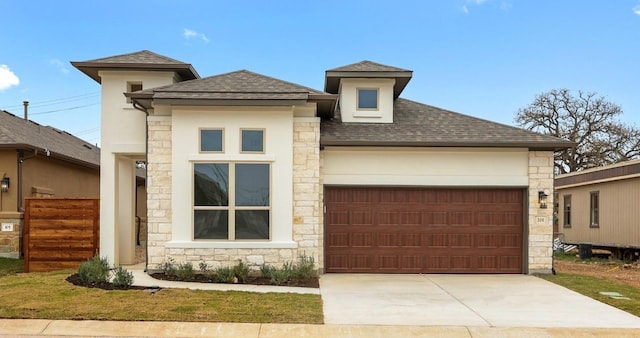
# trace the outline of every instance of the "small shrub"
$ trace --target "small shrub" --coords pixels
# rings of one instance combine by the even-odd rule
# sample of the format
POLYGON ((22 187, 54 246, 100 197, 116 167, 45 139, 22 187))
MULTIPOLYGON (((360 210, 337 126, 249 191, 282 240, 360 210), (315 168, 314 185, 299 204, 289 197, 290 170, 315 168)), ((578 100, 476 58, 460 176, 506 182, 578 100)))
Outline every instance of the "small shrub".
MULTIPOLYGON (((271 284, 276 285, 284 284, 291 280, 291 270, 288 266, 283 266, 283 268, 281 269, 276 269, 271 273, 270 280, 271 284)), ((285 265, 289 264, 285 262, 285 265)))
POLYGON ((109 263, 106 257, 100 257, 99 255, 95 255, 94 257, 81 264, 78 270, 78 274, 80 279, 85 283, 93 284, 100 283, 108 282, 109 278, 110 270, 109 263))
POLYGON ((121 288, 125 288, 125 289, 129 287, 133 284, 133 273, 132 273, 121 267, 117 267, 114 272, 114 276, 112 282, 115 286, 121 288))
POLYGON ((188 280, 189 280, 193 279, 195 275, 195 271, 193 267, 192 263, 188 262, 184 263, 180 263, 175 271, 176 278, 177 277, 181 279, 188 280))
POLYGON ((314 272, 315 262, 314 258, 303 253, 302 255, 299 255, 297 264, 293 266, 292 273, 292 279, 299 281, 305 281, 310 279, 315 276, 315 270, 314 272))
POLYGON ((276 269, 274 266, 266 264, 262 264, 262 265, 260 268, 261 275, 266 278, 272 279, 271 278, 276 269))
POLYGON ((176 271, 175 261, 173 258, 169 257, 166 261, 164 261, 160 264, 160 268, 163 272, 164 274, 169 275, 175 275, 176 271))
POLYGON ((223 283, 233 283, 234 281, 235 273, 233 268, 231 267, 222 267, 215 269, 214 279, 216 282, 223 283))
POLYGON ((238 264, 233 267, 234 276, 237 277, 238 281, 242 283, 246 281, 248 277, 249 273, 249 267, 240 260, 238 264))

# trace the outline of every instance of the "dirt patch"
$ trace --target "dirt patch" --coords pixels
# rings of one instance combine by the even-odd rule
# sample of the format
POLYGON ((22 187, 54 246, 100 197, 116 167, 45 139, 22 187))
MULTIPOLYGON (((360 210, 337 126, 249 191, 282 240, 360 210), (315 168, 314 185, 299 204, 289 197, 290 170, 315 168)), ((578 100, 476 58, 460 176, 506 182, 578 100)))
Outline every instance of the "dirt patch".
POLYGON ((624 263, 616 261, 596 260, 589 261, 589 260, 584 261, 580 260, 573 261, 564 259, 554 259, 554 265, 555 271, 561 273, 567 273, 592 276, 601 278, 626 284, 640 289, 640 266, 638 262, 630 263, 624 263))

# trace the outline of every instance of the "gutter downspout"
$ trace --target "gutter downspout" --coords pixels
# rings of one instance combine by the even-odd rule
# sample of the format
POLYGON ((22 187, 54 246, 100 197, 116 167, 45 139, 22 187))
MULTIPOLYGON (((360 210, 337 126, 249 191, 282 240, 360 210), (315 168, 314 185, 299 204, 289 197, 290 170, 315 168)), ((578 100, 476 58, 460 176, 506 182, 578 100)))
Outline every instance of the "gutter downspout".
MULTIPOLYGON (((134 109, 144 112, 146 116, 145 121, 145 158, 146 162, 145 167, 145 193, 147 196, 145 196, 145 203, 149 202, 148 201, 148 146, 149 141, 148 128, 148 120, 149 114, 148 110, 144 107, 138 104, 138 102, 133 99, 131 99, 134 109)), ((147 211, 146 243, 145 248, 145 265, 144 272, 146 273, 148 270, 148 255, 149 235, 148 210, 146 206, 144 207, 147 211)), ((137 187, 136 192, 137 194, 137 187)))

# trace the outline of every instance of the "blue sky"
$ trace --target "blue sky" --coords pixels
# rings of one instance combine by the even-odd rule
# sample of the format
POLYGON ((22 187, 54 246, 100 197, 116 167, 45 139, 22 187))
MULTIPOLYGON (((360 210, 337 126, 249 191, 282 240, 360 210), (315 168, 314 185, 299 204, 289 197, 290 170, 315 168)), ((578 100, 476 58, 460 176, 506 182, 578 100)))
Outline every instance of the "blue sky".
POLYGON ((100 109, 99 85, 70 65, 69 61, 83 61, 147 49, 192 64, 202 77, 244 69, 323 90, 325 70, 364 60, 368 60, 412 70, 414 74, 402 97, 505 124, 512 124, 517 110, 533 101, 535 95, 557 88, 596 92, 624 108, 623 121, 640 127, 640 0, 601 1, 597 0, 535 1, 498 0, 384 1, 327 0, 319 1, 118 1, 37 1, 3 0, 0 5, 5 31, 0 38, 0 108, 22 116, 22 100, 30 101, 30 120, 68 131, 92 143, 99 143, 100 109))

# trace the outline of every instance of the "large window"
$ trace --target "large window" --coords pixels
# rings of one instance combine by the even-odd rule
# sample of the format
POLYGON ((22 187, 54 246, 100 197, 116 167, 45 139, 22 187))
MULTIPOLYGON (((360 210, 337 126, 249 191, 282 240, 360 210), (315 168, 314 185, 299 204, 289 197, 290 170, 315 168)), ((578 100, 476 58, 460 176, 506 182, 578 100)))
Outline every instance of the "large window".
POLYGON ((590 193, 590 227, 594 227, 595 228, 599 227, 599 193, 600 192, 596 191, 590 193))
POLYGON ((235 163, 194 163, 194 239, 249 240, 270 240, 270 165, 263 163, 235 163))
POLYGON ((378 89, 357 89, 357 109, 371 109, 373 110, 378 109, 378 89))
POLYGON ((563 219, 564 217, 563 223, 563 227, 568 228, 572 227, 571 226, 571 195, 564 195, 563 200, 563 219))

